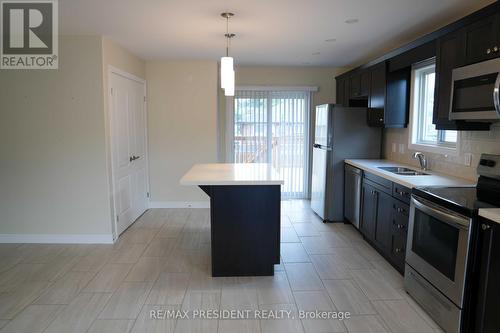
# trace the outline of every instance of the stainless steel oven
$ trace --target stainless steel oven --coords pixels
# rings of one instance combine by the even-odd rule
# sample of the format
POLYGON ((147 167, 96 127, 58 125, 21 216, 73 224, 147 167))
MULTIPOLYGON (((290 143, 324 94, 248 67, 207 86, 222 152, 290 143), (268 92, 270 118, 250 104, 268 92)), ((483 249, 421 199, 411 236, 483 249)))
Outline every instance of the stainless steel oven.
POLYGON ((467 268, 467 261, 470 239, 471 223, 472 219, 440 206, 423 198, 413 195, 411 201, 408 234, 406 258, 407 268, 405 274, 405 288, 429 313, 448 332, 459 332, 461 312, 463 306, 465 279, 467 268))
POLYGON ((494 59, 470 65, 454 69, 452 73, 452 81, 451 98, 449 118, 453 120, 490 121, 500 120, 500 103, 499 99, 500 81, 500 58, 494 59))

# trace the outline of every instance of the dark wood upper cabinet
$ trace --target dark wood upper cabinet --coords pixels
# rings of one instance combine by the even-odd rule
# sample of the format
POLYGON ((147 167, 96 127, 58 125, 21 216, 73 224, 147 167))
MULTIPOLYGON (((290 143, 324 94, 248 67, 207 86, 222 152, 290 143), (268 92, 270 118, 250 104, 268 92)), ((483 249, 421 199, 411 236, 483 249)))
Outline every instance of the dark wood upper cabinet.
POLYGON ((371 74, 369 70, 364 70, 364 71, 351 75, 349 81, 350 88, 350 92, 349 99, 355 99, 368 98, 370 90, 370 82, 371 74))
POLYGON ((360 76, 360 96, 363 97, 368 97, 370 93, 371 70, 366 70, 362 72, 360 76))
POLYGON ((402 128, 407 126, 408 122, 410 91, 411 69, 410 67, 404 68, 397 71, 387 73, 386 97, 386 101, 384 117, 384 127, 389 128, 402 128))
POLYGON ((384 62, 373 67, 371 71, 370 82, 370 90, 368 108, 368 125, 378 127, 383 127, 384 123, 385 100, 386 96, 386 63, 384 62))
POLYGON ((348 97, 352 98, 356 98, 360 96, 361 80, 361 76, 358 72, 358 74, 355 74, 350 77, 350 96, 348 97))
POLYGON ((351 105, 349 105, 350 87, 350 81, 348 77, 344 80, 344 95, 343 99, 344 103, 343 105, 344 107, 348 107, 351 105))
POLYGON ((489 130, 489 124, 485 123, 476 123, 470 122, 449 120, 449 112, 451 100, 452 72, 454 68, 464 66, 466 62, 466 32, 464 28, 440 38, 437 42, 436 65, 436 73, 435 88, 434 105, 433 122, 439 130, 489 130))
POLYGON ((465 50, 465 63, 469 64, 478 62, 498 57, 500 56, 500 14, 496 14, 488 17, 466 27, 465 30, 465 41, 466 45, 465 50))
POLYGON ((349 87, 349 77, 338 77, 340 78, 336 78, 336 104, 343 105, 341 106, 348 107, 349 105, 349 98, 350 94, 349 87))
POLYGON ((344 106, 345 101, 344 100, 345 79, 338 78, 337 80, 336 78, 336 104, 338 104, 344 106))

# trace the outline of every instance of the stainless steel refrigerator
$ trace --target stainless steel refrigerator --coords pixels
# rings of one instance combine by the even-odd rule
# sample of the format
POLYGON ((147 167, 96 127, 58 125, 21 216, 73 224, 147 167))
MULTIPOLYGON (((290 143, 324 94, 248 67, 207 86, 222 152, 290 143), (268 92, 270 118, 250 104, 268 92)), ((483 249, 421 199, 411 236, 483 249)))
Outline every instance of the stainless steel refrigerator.
POLYGON ((333 104, 316 105, 315 112, 315 128, 313 144, 312 163, 311 198, 311 209, 326 222, 343 221, 344 217, 344 159, 377 159, 381 158, 382 128, 368 127, 367 122, 367 108, 348 108, 333 104))

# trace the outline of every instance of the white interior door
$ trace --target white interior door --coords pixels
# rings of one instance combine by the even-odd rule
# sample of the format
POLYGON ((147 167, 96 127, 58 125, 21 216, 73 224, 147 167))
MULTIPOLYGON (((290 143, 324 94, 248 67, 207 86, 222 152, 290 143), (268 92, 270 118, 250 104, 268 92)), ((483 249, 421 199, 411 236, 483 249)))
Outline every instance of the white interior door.
POLYGON ((130 226, 147 208, 147 163, 145 101, 144 97, 145 91, 145 83, 111 72, 109 82, 110 88, 111 131, 112 147, 112 171, 114 194, 113 192, 117 221, 117 236, 130 226))

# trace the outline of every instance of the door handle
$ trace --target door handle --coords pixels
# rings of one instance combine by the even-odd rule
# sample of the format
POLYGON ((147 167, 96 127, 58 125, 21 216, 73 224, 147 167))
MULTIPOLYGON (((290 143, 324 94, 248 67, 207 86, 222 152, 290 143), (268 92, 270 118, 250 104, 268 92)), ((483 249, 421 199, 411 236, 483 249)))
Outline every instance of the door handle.
POLYGON ((140 156, 134 156, 136 155, 132 156, 129 158, 130 163, 131 162, 134 161, 140 158, 140 156))

